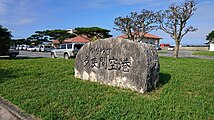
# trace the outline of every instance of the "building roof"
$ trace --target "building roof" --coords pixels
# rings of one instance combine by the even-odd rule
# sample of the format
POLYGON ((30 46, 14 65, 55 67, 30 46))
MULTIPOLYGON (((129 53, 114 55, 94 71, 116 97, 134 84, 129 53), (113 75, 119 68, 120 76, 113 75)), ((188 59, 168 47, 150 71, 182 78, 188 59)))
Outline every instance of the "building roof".
POLYGON ((52 43, 57 44, 61 43, 58 41, 60 40, 52 40, 52 43))
MULTIPOLYGON (((151 34, 148 33, 143 36, 146 38, 159 39, 163 39, 161 37, 151 34)), ((118 38, 128 38, 128 36, 126 35, 122 35, 120 36, 116 37, 118 38)))
POLYGON ((90 42, 89 38, 85 36, 77 36, 77 37, 66 39, 65 38, 64 43, 68 43, 77 42, 85 43, 90 42))
MULTIPOLYGON (((85 36, 77 36, 77 37, 65 39, 63 42, 64 43, 73 43, 71 42, 85 43, 90 42, 89 38, 88 38, 85 36)), ((61 43, 57 40, 52 40, 52 43, 58 44, 61 43)))

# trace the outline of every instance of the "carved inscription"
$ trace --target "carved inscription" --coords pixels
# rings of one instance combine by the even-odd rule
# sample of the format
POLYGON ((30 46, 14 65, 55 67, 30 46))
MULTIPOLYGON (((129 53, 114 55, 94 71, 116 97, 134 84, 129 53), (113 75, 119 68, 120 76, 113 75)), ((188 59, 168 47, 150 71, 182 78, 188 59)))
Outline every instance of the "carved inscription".
POLYGON ((92 68, 95 68, 109 70, 109 71, 114 70, 120 70, 124 72, 129 72, 129 71, 131 68, 131 63, 127 57, 121 58, 116 58, 115 56, 111 56, 110 58, 111 50, 111 48, 101 48, 98 47, 94 48, 90 48, 90 53, 89 55, 85 55, 84 60, 84 67, 89 66, 92 68))
POLYGON ((104 84, 126 88, 143 93, 151 90, 155 88, 159 79, 159 69, 160 69, 158 57, 155 47, 149 44, 139 43, 124 39, 113 38, 104 39, 98 40, 85 44, 79 51, 76 57, 75 64, 75 77, 85 80, 89 80, 94 82, 98 82, 104 84))

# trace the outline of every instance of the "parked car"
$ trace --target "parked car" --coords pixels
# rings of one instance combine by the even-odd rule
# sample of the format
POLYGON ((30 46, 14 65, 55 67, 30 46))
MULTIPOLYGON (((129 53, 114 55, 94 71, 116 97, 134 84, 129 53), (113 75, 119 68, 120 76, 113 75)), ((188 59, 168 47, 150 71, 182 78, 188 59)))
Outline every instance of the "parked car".
POLYGON ((28 46, 29 45, 25 45, 23 44, 21 45, 16 45, 18 46, 14 49, 19 50, 27 50, 28 46))
POLYGON ((0 56, 5 56, 6 55, 12 58, 17 57, 15 56, 19 55, 19 50, 17 50, 13 48, 11 49, 0 49, 0 56))
POLYGON ((39 45, 35 47, 35 51, 39 52, 41 49, 41 45, 39 45))
POLYGON ((47 45, 41 45, 40 48, 41 46, 40 51, 45 52, 51 52, 52 49, 53 51, 53 46, 47 45))
POLYGON ((159 47, 157 47, 156 50, 161 50, 161 48, 159 47))
POLYGON ((168 51, 174 51, 174 46, 169 46, 168 49, 168 51))
POLYGON ((27 50, 30 51, 36 51, 36 47, 32 45, 28 47, 27 50))
POLYGON ((19 50, 19 46, 21 45, 17 45, 15 49, 18 50, 19 50))
POLYGON ((22 45, 22 50, 27 50, 28 46, 29 45, 22 45))
POLYGON ((18 50, 23 50, 23 45, 19 45, 18 50))
POLYGON ((81 43, 69 43, 67 44, 62 44, 57 48, 51 51, 51 57, 54 58, 58 58, 56 57, 60 58, 63 58, 68 59, 76 56, 81 47, 85 44, 81 43))

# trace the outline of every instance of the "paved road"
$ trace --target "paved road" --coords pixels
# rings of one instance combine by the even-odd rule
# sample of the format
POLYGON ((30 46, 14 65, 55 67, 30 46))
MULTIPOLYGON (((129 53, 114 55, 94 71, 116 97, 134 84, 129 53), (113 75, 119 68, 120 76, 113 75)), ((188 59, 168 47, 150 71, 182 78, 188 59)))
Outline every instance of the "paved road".
POLYGON ((50 52, 38 52, 24 51, 20 51, 18 56, 16 57, 27 57, 38 58, 36 57, 45 58, 50 58, 51 56, 50 57, 50 52))
MULTIPOLYGON (((20 55, 17 57, 32 57, 36 58, 37 57, 48 58, 52 57, 50 55, 50 52, 34 52, 24 51, 20 51, 20 55)), ((210 59, 214 59, 214 56, 205 56, 191 55, 195 52, 197 51, 179 51, 179 57, 190 58, 195 58, 210 59)), ((159 56, 162 56, 173 57, 174 51, 161 50, 161 52, 164 52, 164 54, 159 54, 159 56)))
MULTIPOLYGON (((192 53, 194 52, 192 51, 179 51, 179 57, 193 57, 192 53)), ((162 56, 173 57, 174 51, 161 50, 160 52, 163 52, 163 54, 159 54, 159 56, 162 56)))
MULTIPOLYGON (((38 52, 24 51, 20 51, 19 55, 16 57, 21 58, 26 58, 24 57, 33 58, 50 58, 51 56, 50 57, 50 52, 38 52)), ((214 59, 214 56, 204 56, 192 55, 192 53, 196 52, 194 51, 179 51, 179 57, 191 58, 195 58, 208 59, 214 59)), ((161 54, 158 55, 161 56, 173 57, 173 55, 174 51, 161 50, 160 52, 163 52, 164 54, 161 53, 161 54)), ((1 57, 9 57, 7 56, 0 56, 1 57)))
MULTIPOLYGON (((50 58, 51 56, 50 57, 50 52, 38 52, 24 51, 20 51, 20 54, 16 57, 30 57, 35 58, 39 57, 44 58, 50 58)), ((193 51, 180 51, 179 53, 179 57, 195 57, 192 55, 193 51)), ((173 57, 173 55, 174 51, 164 51, 163 49, 164 54, 160 54, 160 56, 164 56, 173 57)))
MULTIPOLYGON (((214 56, 205 56, 193 55, 191 55, 195 52, 197 51, 179 51, 179 57, 184 58, 194 58, 209 59, 214 59, 214 56)), ((161 50, 160 52, 163 52, 163 54, 159 54, 159 56, 162 56, 173 57, 174 51, 161 50)))

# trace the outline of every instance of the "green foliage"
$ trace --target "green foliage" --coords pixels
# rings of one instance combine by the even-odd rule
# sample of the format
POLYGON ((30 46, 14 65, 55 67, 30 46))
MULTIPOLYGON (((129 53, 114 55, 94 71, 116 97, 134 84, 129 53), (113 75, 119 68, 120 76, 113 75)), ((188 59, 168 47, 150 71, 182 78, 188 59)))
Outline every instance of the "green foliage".
POLYGON ((37 33, 34 34, 27 38, 28 41, 36 42, 37 41, 46 41, 48 40, 44 38, 44 35, 41 35, 37 33))
POLYGON ((109 34, 110 30, 105 29, 98 27, 78 27, 76 28, 75 29, 75 33, 78 35, 85 35, 93 41, 94 40, 102 38, 108 38, 113 36, 109 34))
POLYGON ((193 55, 197 55, 206 56, 214 56, 214 52, 212 51, 196 51, 198 52, 194 52, 193 55))
POLYGON ((42 43, 43 42, 47 42, 48 41, 48 37, 46 37, 46 35, 44 31, 35 31, 35 33, 31 35, 31 36, 26 39, 26 43, 27 42, 33 43, 32 42, 36 44, 37 45, 42 43))
POLYGON ((208 40, 210 42, 214 42, 214 31, 212 31, 206 36, 206 40, 208 40))
POLYGON ((12 37, 11 33, 8 29, 3 27, 3 26, 0 25, 0 51, 2 52, 6 51, 10 48, 10 44, 11 38, 12 37))
POLYGON ((213 68, 214 64, 213 60, 183 58, 177 59, 162 57, 160 59, 161 68, 159 88, 156 90, 149 93, 143 94, 129 90, 110 86, 82 80, 74 78, 74 60, 54 59, 13 59, 15 60, 0 59, 0 96, 1 96, 15 104, 25 111, 38 117, 44 120, 51 120, 61 119, 65 120, 78 119, 125 119, 129 120, 156 119, 197 119, 199 120, 214 119, 214 96, 214 70, 213 68))
POLYGON ((27 38, 27 40, 28 40, 40 43, 40 42, 44 42, 48 41, 48 37, 51 37, 49 38, 59 40, 60 43, 64 43, 62 42, 67 38, 72 38, 76 36, 75 34, 68 33, 68 30, 54 29, 56 30, 51 30, 39 31, 35 31, 35 34, 34 34, 27 38))
POLYGON ((54 39, 60 40, 59 41, 60 43, 64 43, 62 42, 67 38, 72 38, 76 36, 75 34, 68 33, 68 30, 63 30, 57 29, 55 30, 48 30, 44 31, 45 35, 47 35, 53 38, 54 39))
POLYGON ((30 45, 31 43, 31 42, 23 38, 24 39, 12 39, 11 41, 11 45, 15 45, 14 46, 23 44, 30 45))

